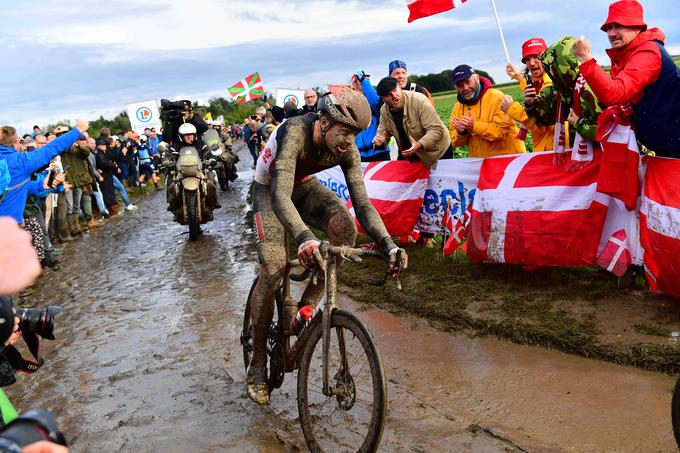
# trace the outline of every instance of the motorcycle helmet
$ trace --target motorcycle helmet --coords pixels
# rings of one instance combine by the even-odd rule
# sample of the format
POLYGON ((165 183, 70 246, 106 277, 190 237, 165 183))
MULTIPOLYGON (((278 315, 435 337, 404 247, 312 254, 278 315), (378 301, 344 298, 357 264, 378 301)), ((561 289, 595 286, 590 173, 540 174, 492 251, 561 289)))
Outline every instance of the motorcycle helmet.
POLYGON ((196 135, 197 131, 194 125, 190 123, 183 123, 179 128, 178 132, 180 136, 182 136, 192 134, 196 135))
POLYGON ((364 130, 370 125, 372 116, 370 107, 364 95, 358 91, 351 88, 345 85, 337 85, 329 87, 330 91, 322 96, 319 100, 317 105, 318 112, 327 114, 333 122, 337 121, 359 130, 364 130))

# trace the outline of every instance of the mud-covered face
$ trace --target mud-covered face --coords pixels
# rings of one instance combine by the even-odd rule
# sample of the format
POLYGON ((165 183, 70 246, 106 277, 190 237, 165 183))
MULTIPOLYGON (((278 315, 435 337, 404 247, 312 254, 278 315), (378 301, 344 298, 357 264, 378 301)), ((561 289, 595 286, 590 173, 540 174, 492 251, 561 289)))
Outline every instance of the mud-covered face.
POLYGON ((612 46, 612 49, 618 49, 623 48, 629 44, 641 31, 640 27, 628 27, 615 23, 611 23, 605 29, 609 41, 612 46))
POLYGON ((538 59, 538 55, 528 55, 523 61, 527 68, 527 69, 531 74, 534 79, 539 79, 543 75, 544 71, 543 67, 541 63, 538 59))
POLYGON ((326 146, 333 154, 342 155, 346 153, 354 142, 359 131, 356 129, 341 123, 335 122, 326 133, 326 146))
POLYGON ((396 68, 390 75, 390 76, 396 79, 400 88, 403 89, 405 88, 408 82, 408 75, 406 69, 402 68, 396 68))

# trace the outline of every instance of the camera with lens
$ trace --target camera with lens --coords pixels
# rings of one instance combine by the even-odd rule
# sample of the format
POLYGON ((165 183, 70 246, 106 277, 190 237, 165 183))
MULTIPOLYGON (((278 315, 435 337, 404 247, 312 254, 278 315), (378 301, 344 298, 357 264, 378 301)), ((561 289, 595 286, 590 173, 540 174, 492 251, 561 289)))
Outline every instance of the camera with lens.
POLYGON ((23 447, 41 441, 49 441, 61 445, 68 446, 63 434, 59 429, 56 419, 52 413, 42 409, 32 409, 22 414, 17 418, 5 426, 0 429, 0 452, 20 452, 23 447))
POLYGON ((180 118, 182 113, 187 107, 191 110, 191 102, 187 100, 173 101, 166 99, 161 99, 161 115, 160 113, 161 120, 168 121, 176 120, 180 118))
POLYGON ((49 306, 40 308, 15 308, 15 314, 19 319, 19 328, 24 336, 35 334, 45 339, 56 340, 53 334, 54 324, 54 316, 64 309, 59 306, 49 306))

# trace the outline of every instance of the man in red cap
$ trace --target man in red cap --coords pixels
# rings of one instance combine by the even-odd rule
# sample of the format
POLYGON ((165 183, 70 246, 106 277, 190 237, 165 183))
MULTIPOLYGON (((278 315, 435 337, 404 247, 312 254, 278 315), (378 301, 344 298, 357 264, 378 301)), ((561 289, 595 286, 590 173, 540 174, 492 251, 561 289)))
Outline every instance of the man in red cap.
POLYGON ((608 18, 600 29, 606 32, 612 47, 606 50, 611 59, 611 75, 607 74, 592 57, 590 42, 584 37, 579 38, 573 46, 573 52, 580 64, 580 70, 600 101, 607 106, 632 105, 632 113, 629 118, 640 142, 659 156, 680 158, 680 71, 664 47, 665 35, 657 28, 648 29, 643 19, 643 6, 635 0, 621 0, 610 5, 608 18))
MULTIPOLYGON (((552 86, 552 81, 544 69, 538 58, 547 48, 546 42, 541 37, 528 39, 522 46, 522 63, 526 65, 526 69, 520 73, 512 63, 507 63, 506 72, 509 77, 518 81, 521 89, 524 94, 525 102, 529 105, 535 100, 538 93, 545 88, 552 86)), ((505 112, 514 120, 519 122, 522 126, 518 135, 519 139, 524 140, 527 130, 532 131, 533 152, 553 150, 554 125, 541 125, 537 124, 529 118, 523 105, 515 101, 511 96, 506 95, 500 105, 501 110, 505 112)))

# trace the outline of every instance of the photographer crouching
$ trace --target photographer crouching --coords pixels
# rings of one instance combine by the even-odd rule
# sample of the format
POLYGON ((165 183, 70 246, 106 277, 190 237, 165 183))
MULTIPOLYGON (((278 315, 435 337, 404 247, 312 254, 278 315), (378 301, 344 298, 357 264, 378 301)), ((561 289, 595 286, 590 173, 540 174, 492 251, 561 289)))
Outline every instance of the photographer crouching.
MULTIPOLYGON (((17 371, 34 372, 43 363, 38 353, 38 336, 45 338, 52 338, 52 321, 54 314, 61 310, 57 306, 37 309, 19 309, 15 311, 9 298, 2 296, 0 300, 0 342, 4 345, 0 353, 0 386, 4 387, 16 381, 14 374, 17 371), (23 337, 37 361, 23 359, 14 346, 23 337)), ((61 453, 68 452, 63 434, 59 431, 55 417, 50 412, 39 409, 30 410, 20 415, 16 411, 2 390, 0 390, 0 409, 2 420, 0 431, 0 453, 10 452, 39 453, 61 453)), ((0 217, 0 294, 11 294, 32 284, 40 273, 40 266, 37 255, 31 244, 30 234, 22 230, 15 221, 8 217, 0 217)))

